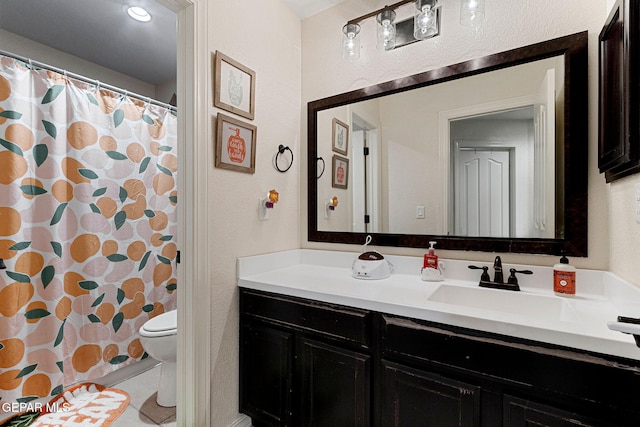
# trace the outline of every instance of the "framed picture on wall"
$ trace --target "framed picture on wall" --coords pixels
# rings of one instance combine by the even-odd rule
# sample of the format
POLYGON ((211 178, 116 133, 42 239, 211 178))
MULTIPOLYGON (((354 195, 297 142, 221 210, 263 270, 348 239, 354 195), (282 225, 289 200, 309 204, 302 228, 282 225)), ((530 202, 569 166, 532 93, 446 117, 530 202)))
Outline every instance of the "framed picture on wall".
POLYGON ((334 155, 332 158, 332 187, 336 188, 347 189, 348 187, 349 161, 349 159, 340 156, 334 155))
POLYGON ((253 174, 255 170, 256 142, 257 127, 228 116, 219 113, 217 117, 216 130, 216 134, 215 167, 253 174))
POLYGON ((341 121, 333 117, 332 142, 332 150, 341 154, 347 155, 348 153, 349 126, 341 121))
POLYGON ((256 73, 249 68, 241 64, 216 50, 214 60, 214 106, 236 114, 251 120, 254 120, 255 104, 255 85, 256 73))

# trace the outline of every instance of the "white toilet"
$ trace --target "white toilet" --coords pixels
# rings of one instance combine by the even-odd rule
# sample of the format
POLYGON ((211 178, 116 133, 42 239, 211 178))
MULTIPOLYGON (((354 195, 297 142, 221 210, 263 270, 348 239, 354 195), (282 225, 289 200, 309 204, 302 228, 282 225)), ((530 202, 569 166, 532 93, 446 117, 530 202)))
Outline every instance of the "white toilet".
POLYGON ((143 348, 151 357, 161 362, 161 370, 156 401, 160 406, 167 407, 171 407, 176 406, 176 366, 177 344, 177 310, 172 310, 157 316, 145 322, 139 330, 140 337, 143 348))

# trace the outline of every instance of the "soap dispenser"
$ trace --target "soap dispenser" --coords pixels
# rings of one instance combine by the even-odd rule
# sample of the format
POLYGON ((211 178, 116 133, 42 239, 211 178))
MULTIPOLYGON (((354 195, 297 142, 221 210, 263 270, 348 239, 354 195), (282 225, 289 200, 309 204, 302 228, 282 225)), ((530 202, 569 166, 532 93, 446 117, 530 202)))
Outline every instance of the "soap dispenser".
POLYGON ((435 250, 434 245, 438 242, 432 241, 429 242, 430 246, 428 249, 428 253, 424 255, 423 266, 423 268, 432 268, 437 269, 438 267, 438 257, 435 253, 435 250))
POLYGON ((443 267, 438 261, 438 257, 435 253, 434 245, 437 243, 434 241, 430 241, 428 251, 424 256, 423 267, 421 271, 421 276, 422 280, 427 281, 440 281, 444 280, 443 267))
POLYGON ((559 296, 572 297, 576 294, 576 268, 570 264, 568 259, 565 255, 565 251, 563 251, 562 256, 559 263, 554 265, 553 270, 554 293, 559 296))

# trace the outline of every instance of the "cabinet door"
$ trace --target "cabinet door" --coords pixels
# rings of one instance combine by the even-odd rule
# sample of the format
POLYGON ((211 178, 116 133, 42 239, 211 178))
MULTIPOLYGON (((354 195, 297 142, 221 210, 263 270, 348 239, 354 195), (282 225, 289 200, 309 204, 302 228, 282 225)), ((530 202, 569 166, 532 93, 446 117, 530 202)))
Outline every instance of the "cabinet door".
POLYGON ((405 427, 430 427, 452 426, 468 427, 480 425, 480 387, 447 378, 436 374, 420 371, 383 361, 384 367, 383 401, 382 426, 405 427))
POLYGON ((591 420, 586 417, 550 406, 511 396, 505 394, 504 399, 504 427, 523 427, 534 426, 557 427, 594 426, 606 426, 611 427, 615 425, 614 423, 604 423, 591 420))
POLYGON ((251 417, 254 426, 291 426, 291 394, 293 361, 293 339, 292 334, 269 327, 244 324, 241 326, 240 365, 240 410, 251 417))
POLYGON ((640 108, 637 103, 640 98, 638 70, 638 44, 640 40, 640 31, 638 27, 640 6, 636 0, 617 0, 607 21, 599 37, 599 151, 598 164, 600 171, 605 173, 606 182, 609 182, 640 170, 640 108))
POLYGON ((371 398, 370 391, 370 356, 307 339, 300 339, 300 372, 300 426, 311 427, 339 427, 360 426, 364 427, 370 425, 371 398))

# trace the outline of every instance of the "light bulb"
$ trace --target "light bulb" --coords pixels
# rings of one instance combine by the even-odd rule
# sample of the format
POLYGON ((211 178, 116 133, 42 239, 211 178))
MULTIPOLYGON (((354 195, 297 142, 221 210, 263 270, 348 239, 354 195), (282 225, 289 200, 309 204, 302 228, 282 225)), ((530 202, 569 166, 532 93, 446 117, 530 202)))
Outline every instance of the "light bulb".
POLYGON ((437 31, 436 24, 436 16, 434 11, 430 5, 424 5, 421 9, 416 15, 414 19, 414 38, 419 39, 419 40, 429 38, 435 35, 437 31))
POLYGON ((343 34, 344 34, 342 46, 343 54, 343 59, 349 61, 353 61, 357 60, 360 56, 360 45, 359 40, 360 24, 346 24, 343 28, 343 34))
POLYGON ((395 46, 395 40, 396 32, 394 27, 389 20, 385 20, 378 28, 378 37, 379 47, 385 50, 392 50, 395 46))
POLYGON ((390 50, 395 47, 396 37, 396 28, 394 20, 395 20, 396 14, 393 10, 384 10, 377 15, 377 21, 379 25, 377 29, 377 48, 383 50, 390 50))

